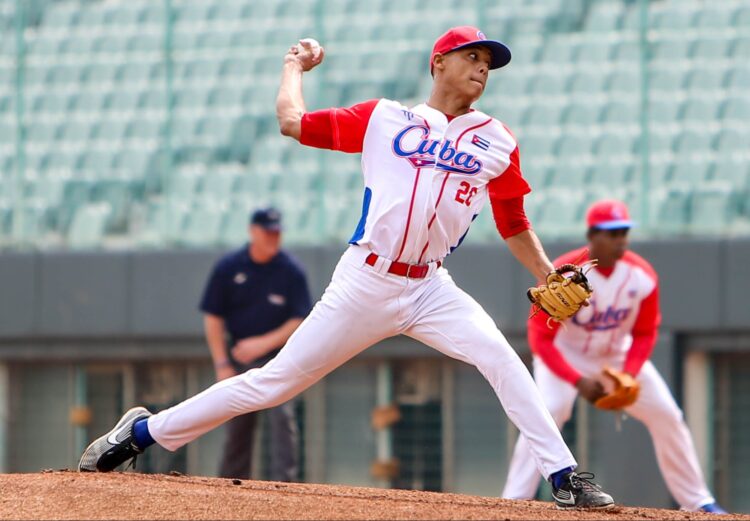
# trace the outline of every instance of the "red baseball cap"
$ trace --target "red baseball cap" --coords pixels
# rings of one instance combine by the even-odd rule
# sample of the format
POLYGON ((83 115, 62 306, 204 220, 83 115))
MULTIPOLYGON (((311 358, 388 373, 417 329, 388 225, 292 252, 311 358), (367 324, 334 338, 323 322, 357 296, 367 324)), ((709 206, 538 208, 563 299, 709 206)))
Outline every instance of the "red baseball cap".
POLYGON ((482 31, 475 27, 471 26, 458 26, 450 29, 437 39, 434 44, 430 59, 430 71, 432 71, 434 58, 437 53, 444 54, 463 48, 477 45, 485 47, 490 51, 492 58, 490 69, 495 69, 500 68, 508 64, 511 60, 511 53, 509 48, 500 41, 488 40, 482 31))
POLYGON ((587 224, 589 228, 604 230, 620 229, 633 227, 635 223, 630 218, 629 212, 626 204, 618 200, 607 199, 595 202, 591 205, 586 214, 587 224))

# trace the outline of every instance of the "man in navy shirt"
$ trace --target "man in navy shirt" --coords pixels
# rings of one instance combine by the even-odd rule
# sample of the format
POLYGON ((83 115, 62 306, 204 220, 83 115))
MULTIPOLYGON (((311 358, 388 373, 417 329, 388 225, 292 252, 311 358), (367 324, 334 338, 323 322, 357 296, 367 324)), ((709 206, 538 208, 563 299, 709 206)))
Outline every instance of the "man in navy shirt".
MULTIPOLYGON (((281 249, 281 215, 276 209, 269 208, 255 211, 251 216, 249 230, 250 243, 220 259, 214 268, 206 287, 200 307, 204 314, 204 330, 215 368, 217 382, 254 368, 261 367, 274 357, 310 311, 311 301, 305 275, 298 262, 281 249)), ((294 481, 297 476, 297 429, 292 401, 266 411, 270 429, 271 461, 270 478, 276 481, 294 481)), ((249 413, 235 418, 227 423, 227 436, 220 468, 221 477, 246 479, 250 477, 253 441, 258 413, 249 413)))

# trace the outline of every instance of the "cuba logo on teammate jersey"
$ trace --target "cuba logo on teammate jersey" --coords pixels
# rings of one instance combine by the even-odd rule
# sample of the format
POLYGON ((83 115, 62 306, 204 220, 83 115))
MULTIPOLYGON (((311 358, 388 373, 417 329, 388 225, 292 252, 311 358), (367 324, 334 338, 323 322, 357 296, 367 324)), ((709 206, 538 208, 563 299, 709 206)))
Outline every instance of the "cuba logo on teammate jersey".
POLYGON ((593 300, 590 307, 581 309, 577 314, 572 317, 573 323, 589 331, 604 331, 618 328, 627 319, 632 309, 627 307, 618 309, 609 306, 603 311, 597 311, 593 300))
POLYGON ((451 140, 442 141, 434 139, 428 139, 429 130, 426 126, 415 124, 406 127, 397 133, 392 142, 392 149, 395 155, 406 159, 416 168, 433 167, 437 170, 467 175, 476 175, 481 171, 483 163, 473 154, 457 150, 452 144, 451 140))

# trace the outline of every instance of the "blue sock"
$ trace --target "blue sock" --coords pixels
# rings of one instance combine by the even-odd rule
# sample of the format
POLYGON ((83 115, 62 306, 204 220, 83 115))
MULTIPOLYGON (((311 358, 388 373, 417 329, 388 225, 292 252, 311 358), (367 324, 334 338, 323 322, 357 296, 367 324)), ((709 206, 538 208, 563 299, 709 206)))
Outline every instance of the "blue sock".
POLYGON ((563 480, 564 477, 571 472, 576 468, 571 466, 562 469, 550 475, 549 480, 556 489, 561 487, 564 481, 563 480))
POLYGON ((135 422, 133 428, 135 443, 142 451, 156 442, 152 437, 148 429, 147 418, 143 418, 135 422))

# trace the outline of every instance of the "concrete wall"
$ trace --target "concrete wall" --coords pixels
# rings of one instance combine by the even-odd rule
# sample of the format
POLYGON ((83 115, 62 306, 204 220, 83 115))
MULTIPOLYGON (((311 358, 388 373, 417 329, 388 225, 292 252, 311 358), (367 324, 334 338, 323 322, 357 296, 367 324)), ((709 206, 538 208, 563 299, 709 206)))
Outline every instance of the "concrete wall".
MULTIPOLYGON (((208 272, 221 251, 156 251, 152 252, 60 252, 0 254, 0 349, 10 356, 17 341, 58 339, 195 337, 201 333, 201 321, 197 306, 208 272)), ((664 329, 696 332, 718 330, 747 330, 750 323, 750 308, 742 299, 750 290, 746 268, 750 263, 750 241, 693 240, 689 241, 653 241, 636 243, 633 248, 651 261, 660 275, 664 329)), ((507 333, 522 332, 528 308, 523 293, 533 281, 504 246, 477 246, 465 245, 445 262, 457 283, 476 298, 507 333)), ((307 268, 313 294, 318 297, 326 286, 342 248, 302 248, 293 250, 307 268)), ((549 255, 554 256, 576 245, 556 243, 547 245, 549 255)))

